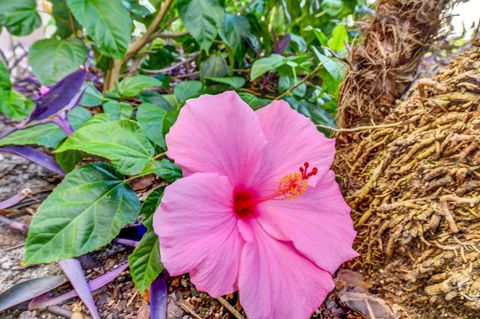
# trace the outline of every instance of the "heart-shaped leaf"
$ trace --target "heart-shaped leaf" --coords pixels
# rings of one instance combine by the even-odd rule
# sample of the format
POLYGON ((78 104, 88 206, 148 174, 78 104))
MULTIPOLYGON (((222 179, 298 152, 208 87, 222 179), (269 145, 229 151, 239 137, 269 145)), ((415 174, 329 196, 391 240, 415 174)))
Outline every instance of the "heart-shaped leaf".
POLYGON ((124 55, 131 40, 132 22, 128 11, 123 5, 121 0, 67 0, 68 6, 77 20, 86 30, 89 37, 93 39, 98 46, 100 51, 107 56, 115 58, 120 58, 124 55))
POLYGON ((79 256, 97 249, 111 242, 125 225, 135 219, 139 212, 140 204, 135 192, 123 181, 123 177, 119 174, 109 165, 105 163, 98 163, 80 167, 69 173, 41 205, 38 209, 32 220, 27 238, 25 258, 27 264, 55 261, 79 256))
POLYGON ((160 259, 160 254, 158 238, 156 234, 151 230, 145 234, 140 242, 128 259, 132 278, 138 289, 143 292, 147 289, 163 269, 160 259))
POLYGON ((77 150, 82 151, 109 159, 118 170, 120 172, 126 175, 135 175, 140 173, 148 163, 152 161, 155 151, 140 125, 134 121, 123 119, 121 120, 95 124, 88 124, 76 131, 57 149, 57 153, 69 150, 77 150))

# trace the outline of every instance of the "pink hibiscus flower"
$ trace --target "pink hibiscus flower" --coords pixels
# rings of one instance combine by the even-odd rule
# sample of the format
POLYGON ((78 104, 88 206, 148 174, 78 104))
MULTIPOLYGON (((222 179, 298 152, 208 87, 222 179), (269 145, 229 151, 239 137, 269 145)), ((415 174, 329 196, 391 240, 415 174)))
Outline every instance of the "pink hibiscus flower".
POLYGON ((335 142, 321 134, 309 119, 293 110, 283 101, 276 101, 255 112, 232 91, 216 95, 207 95, 188 101, 181 111, 177 121, 167 136, 168 155, 182 168, 185 177, 166 187, 162 201, 154 217, 154 228, 159 237, 162 262, 172 276, 188 273, 196 288, 216 297, 239 290, 241 304, 250 319, 301 319, 308 318, 318 307, 334 287, 332 275, 341 264, 358 255, 351 247, 355 236, 348 206, 341 195, 333 173, 330 169, 335 154, 335 142))

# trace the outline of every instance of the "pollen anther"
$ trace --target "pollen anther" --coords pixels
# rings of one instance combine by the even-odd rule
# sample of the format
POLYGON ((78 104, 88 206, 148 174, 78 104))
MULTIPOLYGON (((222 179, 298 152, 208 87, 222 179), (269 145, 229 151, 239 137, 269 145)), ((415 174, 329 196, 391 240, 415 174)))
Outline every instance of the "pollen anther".
POLYGON ((309 163, 305 162, 303 167, 299 168, 300 173, 292 173, 288 174, 281 178, 278 187, 278 193, 288 200, 296 198, 306 192, 308 185, 308 178, 317 174, 319 170, 315 167, 308 173, 309 163))

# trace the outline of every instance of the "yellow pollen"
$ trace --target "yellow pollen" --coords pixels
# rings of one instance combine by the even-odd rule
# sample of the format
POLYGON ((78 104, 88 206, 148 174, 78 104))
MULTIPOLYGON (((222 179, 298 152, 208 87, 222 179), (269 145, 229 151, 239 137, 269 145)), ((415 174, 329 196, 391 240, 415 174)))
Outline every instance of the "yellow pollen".
POLYGON ((288 200, 297 198, 299 196, 305 193, 307 188, 308 183, 308 179, 304 178, 301 173, 290 173, 281 178, 278 187, 278 193, 283 196, 288 200))

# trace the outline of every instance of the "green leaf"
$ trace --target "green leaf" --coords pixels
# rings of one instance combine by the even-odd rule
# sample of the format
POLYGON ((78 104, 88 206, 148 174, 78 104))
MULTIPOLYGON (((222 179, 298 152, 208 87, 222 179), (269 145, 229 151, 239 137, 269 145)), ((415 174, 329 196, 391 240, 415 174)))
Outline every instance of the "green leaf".
POLYGON ((163 128, 165 119, 167 112, 161 107, 157 105, 148 103, 144 103, 139 106, 137 111, 136 118, 138 122, 142 127, 150 140, 164 149, 166 148, 165 140, 163 132, 163 128))
POLYGON ((229 68, 225 60, 221 55, 217 54, 213 54, 206 60, 200 63, 199 71, 200 79, 204 79, 208 77, 222 77, 228 75, 229 71, 229 68))
POLYGON ((175 86, 174 91, 174 93, 177 99, 182 102, 192 98, 197 97, 202 94, 203 90, 203 86, 201 82, 197 81, 183 81, 175 86))
POLYGON ((340 24, 339 24, 333 29, 332 33, 332 37, 328 40, 327 44, 329 48, 335 51, 342 51, 346 49, 346 48, 345 44, 348 39, 348 34, 346 29, 344 25, 340 24))
POLYGON ((126 119, 130 119, 132 115, 134 109, 133 108, 130 104, 122 102, 113 101, 109 101, 103 105, 103 109, 106 114, 109 114, 111 119, 113 120, 126 119))
POLYGON ((158 87, 162 86, 162 82, 152 77, 144 75, 139 75, 135 76, 126 78, 119 83, 118 82, 117 88, 118 92, 123 96, 128 97, 134 97, 139 95, 142 90, 149 88, 158 87))
POLYGON ((36 8, 36 0, 2 0, 0 3, 0 26, 5 26, 12 35, 19 36, 24 36, 29 34, 41 25, 41 20, 36 8))
POLYGON ((229 85, 233 88, 236 89, 243 87, 246 81, 243 77, 209 77, 205 79, 212 81, 229 85))
POLYGON ((29 114, 30 114, 34 107, 34 103, 29 99, 12 89, 7 90, 0 87, 0 112, 6 115, 7 117, 18 120, 22 119, 29 114))
POLYGON ((140 125, 134 121, 123 119, 117 121, 89 124, 84 126, 72 134, 56 151, 57 153, 69 150, 77 150, 82 151, 109 159, 120 173, 127 175, 136 175, 143 171, 145 167, 153 158, 155 151, 140 125))
POLYGON ((144 102, 156 105, 162 108, 167 111, 171 111, 172 110, 172 106, 169 101, 165 98, 165 96, 159 93, 154 91, 150 91, 146 90, 147 91, 142 91, 140 95, 140 99, 144 102))
MULTIPOLYGON (((283 93, 295 85, 299 80, 291 76, 281 76, 279 77, 278 88, 280 93, 283 93)), ((307 88, 305 83, 302 83, 292 91, 293 94, 299 97, 301 97, 305 96, 307 88)))
POLYGON ((72 151, 67 151, 59 153, 55 153, 55 160, 64 171, 64 172, 68 173, 75 169, 76 165, 86 156, 83 152, 75 150, 70 150, 72 151))
POLYGON ((137 217, 141 205, 134 191, 124 183, 122 176, 106 163, 97 163, 92 165, 82 166, 69 173, 40 206, 34 216, 31 222, 26 244, 25 262, 29 264, 50 262, 79 256, 100 248, 106 245, 119 234, 122 228, 137 217))
MULTIPOLYGON (((148 220, 149 219, 153 216, 161 201, 163 195, 164 187, 163 187, 156 189, 150 193, 143 203, 140 212, 140 214, 144 216, 144 220, 148 220)), ((150 230, 152 229, 148 223, 144 222, 145 226, 150 230)))
POLYGON ((219 27, 220 27, 224 19, 224 11, 218 0, 177 0, 177 6, 181 18, 187 30, 191 33, 193 37, 203 50, 207 51, 217 36, 219 27))
POLYGON ((89 82, 85 84, 86 89, 84 93, 80 102, 80 105, 85 106, 97 106, 102 104, 104 100, 104 98, 102 94, 98 91, 92 83, 89 82))
POLYGON ((271 56, 260 59, 255 61, 252 66, 250 75, 251 81, 255 80, 257 78, 267 72, 274 70, 288 62, 288 60, 284 57, 280 55, 276 54, 272 54, 271 56))
POLYGON ((252 109, 256 110, 269 104, 273 101, 266 99, 258 98, 258 97, 250 93, 244 92, 239 92, 239 95, 243 101, 249 105, 252 109))
POLYGON ((67 38, 73 33, 80 28, 78 23, 73 16, 68 8, 66 0, 50 0, 53 6, 52 10, 52 14, 54 18, 57 29, 56 34, 63 39, 67 38))
POLYGON ((84 62, 87 57, 87 49, 80 40, 73 38, 65 40, 52 39, 39 40, 33 44, 29 52, 29 62, 33 72, 44 85, 52 85, 77 69, 84 62))
POLYGON ((80 24, 84 26, 89 37, 93 39, 101 52, 105 55, 114 58, 121 58, 125 54, 131 39, 132 21, 127 10, 122 4, 121 0, 67 0, 68 6, 80 24))
POLYGON ((154 231, 150 230, 143 237, 139 244, 128 258, 130 273, 135 284, 141 293, 150 287, 151 283, 156 279, 163 269, 163 266, 160 259, 160 251, 158 238, 154 231))
POLYGON ((169 160, 164 158, 160 161, 155 161, 149 162, 144 171, 143 174, 153 173, 157 175, 169 183, 173 183, 176 180, 182 177, 182 173, 181 168, 174 164, 169 160))
POLYGON ((241 59, 244 53, 245 49, 245 39, 254 36, 251 32, 251 27, 250 23, 246 17, 240 15, 226 14, 221 28, 219 32, 220 36, 225 44, 232 49, 238 59, 241 59))
POLYGON ((314 51, 317 57, 322 64, 324 69, 330 74, 335 81, 342 81, 344 78, 346 74, 347 70, 345 65, 337 59, 324 55, 314 48, 314 51))
POLYGON ((2 88, 6 90, 10 90, 12 87, 12 85, 10 79, 9 72, 6 66, 1 62, 0 63, 0 88, 2 88))
MULTIPOLYGON (((41 145, 52 148, 57 147, 61 140, 67 137, 63 130, 53 123, 45 123, 47 124, 38 125, 16 131, 8 135, 4 138, 0 140, 0 146, 11 145, 29 145, 33 144, 37 145, 41 145)), ((77 129, 82 126, 85 122, 91 118, 91 115, 89 111, 81 107, 76 107, 68 113, 68 118, 75 129, 77 129)))

